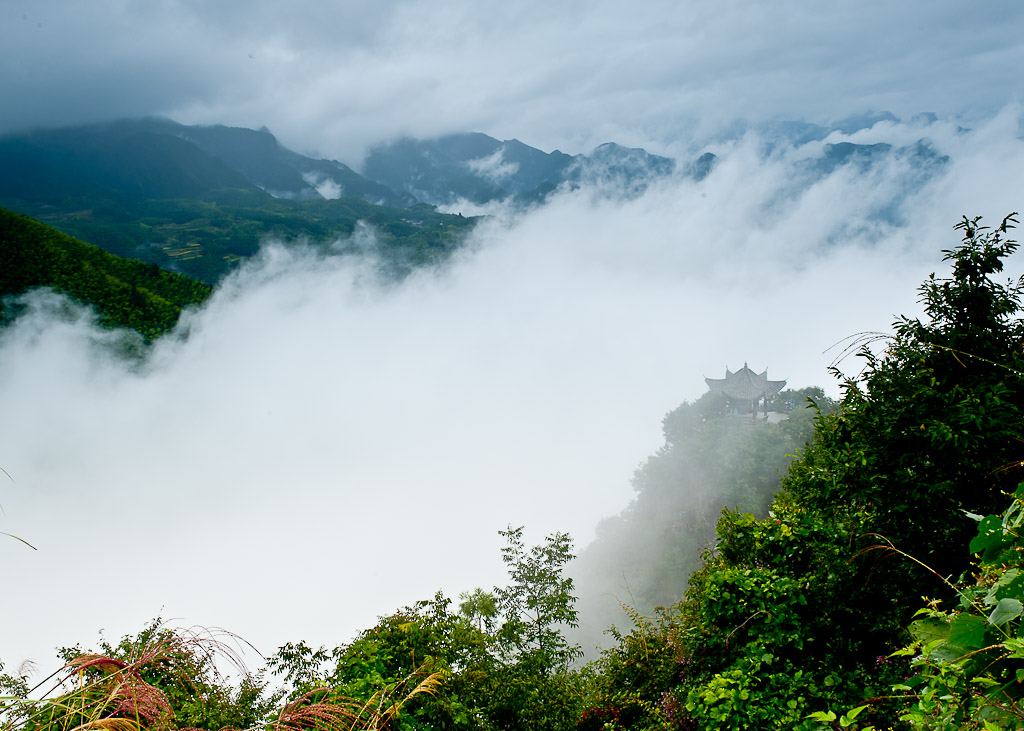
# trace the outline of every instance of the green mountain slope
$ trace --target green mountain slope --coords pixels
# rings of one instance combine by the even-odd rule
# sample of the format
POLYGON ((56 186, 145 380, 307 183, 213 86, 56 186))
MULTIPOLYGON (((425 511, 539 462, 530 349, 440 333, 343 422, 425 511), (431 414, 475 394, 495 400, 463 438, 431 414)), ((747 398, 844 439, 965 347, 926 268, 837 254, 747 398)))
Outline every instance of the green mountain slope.
POLYGON ((347 238, 363 220, 376 229, 378 249, 388 268, 398 275, 449 252, 474 221, 441 214, 356 173, 340 163, 303 157, 282 147, 269 132, 222 127, 188 127, 166 120, 137 120, 0 136, 0 205, 37 219, 117 255, 138 259, 212 284, 257 250, 262 239, 269 237, 329 241, 347 238))
POLYGON ((244 188, 264 190, 279 198, 306 200, 323 198, 352 197, 378 204, 406 207, 418 201, 362 176, 341 162, 311 158, 284 148, 269 131, 221 126, 186 126, 167 119, 146 118, 72 127, 22 132, 0 136, 0 198, 19 198, 56 202, 66 195, 91 195, 110 198, 194 198, 220 188, 244 188))
MULTIPOLYGON (((177 322, 183 307, 200 304, 209 296, 210 288, 185 276, 164 271, 155 266, 118 257, 23 215, 0 208, 0 298, 24 292, 35 287, 50 287, 96 308, 103 325, 134 328, 149 340, 169 331, 177 322)), ((5 305, 0 299, 0 314, 5 305)))
POLYGON ((107 124, 52 130, 43 130, 0 137, 0 200, 20 199, 57 205, 68 196, 129 200, 147 198, 183 198, 196 197, 214 189, 255 187, 245 176, 221 160, 208 154, 184 139, 130 123, 107 124))
MULTIPOLYGON (((304 237, 316 243, 349 238, 361 220, 371 225, 376 233, 376 251, 386 268, 398 277, 415 267, 437 261, 454 249, 478 219, 441 214, 426 206, 403 209, 378 206, 356 199, 294 201, 275 199, 259 190, 223 189, 196 199, 153 199, 122 202, 99 198, 66 199, 61 205, 0 201, 7 206, 117 255, 137 259, 214 284, 243 259, 256 253, 262 240, 275 237, 286 241, 304 237)), ((353 244, 340 250, 358 248, 353 244)))

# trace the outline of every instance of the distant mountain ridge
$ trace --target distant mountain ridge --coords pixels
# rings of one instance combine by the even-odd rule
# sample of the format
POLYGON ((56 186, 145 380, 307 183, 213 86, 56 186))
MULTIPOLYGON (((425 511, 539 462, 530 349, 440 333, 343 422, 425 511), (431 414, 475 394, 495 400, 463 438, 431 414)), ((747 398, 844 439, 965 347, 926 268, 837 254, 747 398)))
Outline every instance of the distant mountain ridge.
POLYGON ((363 175, 398 191, 404 192, 432 205, 451 205, 460 200, 481 204, 502 200, 528 204, 542 201, 553 191, 564 185, 575 187, 588 183, 615 185, 625 194, 641 193, 653 180, 670 175, 676 171, 676 160, 653 155, 640 148, 627 148, 615 143, 601 144, 589 155, 569 155, 557 150, 547 153, 514 139, 501 141, 479 132, 451 134, 428 140, 405 138, 372 147, 362 167, 363 175))
POLYGON ((371 225, 381 263, 396 275, 447 255, 473 225, 472 219, 442 214, 361 175, 339 162, 313 159, 285 149, 268 131, 226 127, 189 127, 169 120, 152 118, 0 135, 0 205, 34 218, 118 256, 136 259, 213 284, 258 249, 267 237, 288 241, 304 238, 316 243, 349 240, 360 221, 371 225))
POLYGON ((521 203, 539 202, 560 186, 593 183, 618 186, 626 193, 642 192, 651 181, 676 172, 676 160, 610 142, 599 146, 589 155, 568 155, 557 150, 547 153, 516 140, 501 141, 481 133, 460 133, 429 140, 405 138, 373 147, 363 165, 362 174, 340 161, 312 158, 285 148, 269 130, 211 125, 184 125, 165 118, 145 118, 54 129, 34 130, 0 136, 0 200, 58 200, 71 196, 143 199, 193 199, 224 189, 258 189, 275 198, 302 201, 325 199, 356 198, 372 204, 403 208, 423 202, 433 205, 449 205, 462 198, 476 204, 509 199, 521 203))
POLYGON ((418 201, 360 175, 342 162, 310 158, 284 148, 269 131, 219 126, 187 126, 159 117, 57 129, 37 130, 0 136, 0 199, 20 198, 29 200, 87 194, 143 198, 195 198, 215 190, 257 188, 276 198, 301 200, 355 198, 378 205, 408 207, 418 201))
MULTIPOLYGON (((372 146, 359 172, 342 162, 305 156, 283 147, 269 130, 211 125, 186 126, 165 118, 149 118, 0 135, 0 200, 58 200, 70 196, 192 199, 223 189, 258 189, 275 198, 302 201, 353 197, 372 204, 403 208, 422 202, 449 207, 461 200, 479 204, 501 201, 524 204, 541 202, 560 187, 603 186, 631 195, 642 193, 652 182, 676 174, 699 180, 707 176, 718 159, 710 151, 687 163, 608 141, 587 154, 570 155, 557 150, 547 153, 515 139, 502 141, 479 132, 450 134, 431 139, 404 138, 372 146)), ((799 145, 825 140, 832 133, 848 134, 883 123, 900 121, 888 112, 868 112, 827 125, 796 121, 771 122, 750 128, 762 135, 770 149, 780 143, 799 145)), ((865 145, 844 142, 826 147, 821 169, 833 169, 835 164, 880 159, 882 150, 861 150, 865 145)), ((917 119, 934 121, 934 115, 921 114, 917 119)))
MULTIPOLYGON (((652 185, 670 178, 698 182, 712 174, 719 159, 710 151, 691 161, 677 160, 609 142, 583 156, 543 151, 514 139, 502 141, 481 133, 459 133, 428 140, 405 138, 373 147, 359 172, 339 161, 309 157, 285 148, 267 129, 185 125, 163 118, 149 118, 0 135, 0 205, 30 216, 120 256, 138 259, 212 283, 257 251, 264 238, 334 242, 350 237, 360 221, 370 224, 383 255, 398 272, 445 257, 472 227, 475 219, 438 213, 437 206, 508 204, 522 208, 543 203, 556 191, 593 187, 613 197, 636 197, 652 185)), ((782 195, 794 195, 841 169, 860 176, 891 162, 899 166, 892 195, 865 215, 869 219, 899 223, 901 203, 949 162, 923 138, 913 145, 896 146, 879 140, 867 145, 843 140, 843 136, 864 128, 899 122, 892 114, 871 112, 826 126, 790 121, 734 130, 740 138, 750 130, 760 135, 765 159, 786 146, 807 148, 795 157, 781 183, 782 195)), ((912 123, 925 128, 936 119, 921 114, 912 123)))

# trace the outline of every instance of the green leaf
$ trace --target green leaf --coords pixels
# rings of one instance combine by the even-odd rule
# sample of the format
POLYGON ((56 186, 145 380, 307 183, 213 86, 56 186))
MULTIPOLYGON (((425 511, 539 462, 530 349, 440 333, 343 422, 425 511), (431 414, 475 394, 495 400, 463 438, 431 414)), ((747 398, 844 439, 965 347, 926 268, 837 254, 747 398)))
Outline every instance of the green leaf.
POLYGON ((949 645, 961 647, 968 651, 978 649, 988 644, 985 635, 990 623, 982 617, 971 614, 960 614, 953 619, 950 625, 950 630, 947 641, 949 645))
POLYGON ((824 723, 830 723, 836 720, 837 716, 833 711, 822 712, 821 710, 810 714, 806 717, 824 723))
POLYGON ((988 618, 989 623, 994 626, 1000 626, 1005 623, 1020 616, 1024 611, 1024 607, 1019 600, 1011 598, 1005 598, 1000 600, 988 618))
POLYGON ((925 643, 946 639, 949 635, 950 625, 934 618, 928 618, 912 622, 909 629, 912 635, 918 640, 925 643))
POLYGON ((999 547, 1003 542, 1004 535, 1002 528, 1002 521, 998 516, 990 515, 982 519, 978 528, 978 535, 969 543, 969 549, 972 554, 987 552, 994 548, 999 547))
POLYGON ((990 606, 1000 599, 1005 598, 1015 598, 1020 599, 1024 598, 1024 578, 1016 568, 1005 572, 991 588, 984 599, 985 603, 990 606))
POLYGON ((844 715, 851 720, 855 719, 855 718, 869 706, 864 705, 853 708, 844 715))

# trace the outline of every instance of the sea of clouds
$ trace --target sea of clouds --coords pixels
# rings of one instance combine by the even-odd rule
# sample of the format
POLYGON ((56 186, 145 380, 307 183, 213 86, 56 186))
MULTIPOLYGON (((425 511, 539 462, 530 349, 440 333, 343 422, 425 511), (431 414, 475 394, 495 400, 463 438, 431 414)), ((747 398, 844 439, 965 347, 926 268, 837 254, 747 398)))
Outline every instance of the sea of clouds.
MULTIPOLYGON (((828 372, 839 340, 863 331, 888 330, 896 315, 918 313, 916 288, 930 271, 943 271, 940 252, 959 241, 952 227, 963 214, 983 214, 991 225, 1023 205, 1021 111, 1013 106, 970 132, 939 122, 920 126, 891 123, 795 148, 750 135, 714 146, 719 162, 707 179, 669 178, 628 200, 591 188, 563 192, 529 213, 500 213, 480 224, 464 249, 443 267, 417 272, 400 283, 381 281, 370 259, 324 255, 323 247, 275 241, 219 286, 206 306, 185 316, 180 331, 159 342, 144 365, 119 358, 117 338, 51 292, 27 296, 28 311, 0 334, 0 464, 14 479, 0 478, 1 529, 30 541, 38 552, 0 535, 7 594, 3 660, 9 671, 27 657, 54 666, 53 647, 135 632, 158 613, 180 625, 225 626, 269 654, 286 641, 338 645, 391 611, 443 589, 450 595, 503 582, 499 530, 524 524, 531 543, 554 531, 569 531, 581 545, 591 540, 596 522, 627 505, 634 467, 661 445, 661 416, 706 389, 703 379, 748 364, 796 387, 818 384, 835 396, 839 386, 828 372), (819 157, 826 142, 912 144, 922 137, 950 161, 923 182, 898 158, 863 171, 848 165, 819 180, 801 176, 799 161, 819 157)), ((838 366, 852 375, 860 366, 852 357, 838 366)), ((357 232, 372 249, 372 230, 357 232)))

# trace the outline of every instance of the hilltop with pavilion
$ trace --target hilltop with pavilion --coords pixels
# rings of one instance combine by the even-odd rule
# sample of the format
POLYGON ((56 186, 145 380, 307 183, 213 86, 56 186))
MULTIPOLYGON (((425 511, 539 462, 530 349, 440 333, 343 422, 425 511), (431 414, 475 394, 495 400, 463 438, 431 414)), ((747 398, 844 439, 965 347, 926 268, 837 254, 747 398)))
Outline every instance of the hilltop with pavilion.
POLYGON ((764 408, 764 419, 768 421, 768 412, 769 400, 786 386, 787 380, 768 380, 767 369, 758 375, 745 364, 740 370, 731 373, 727 366, 725 379, 704 378, 711 392, 722 394, 726 399, 726 412, 731 414, 750 413, 753 421, 763 400, 764 408))

